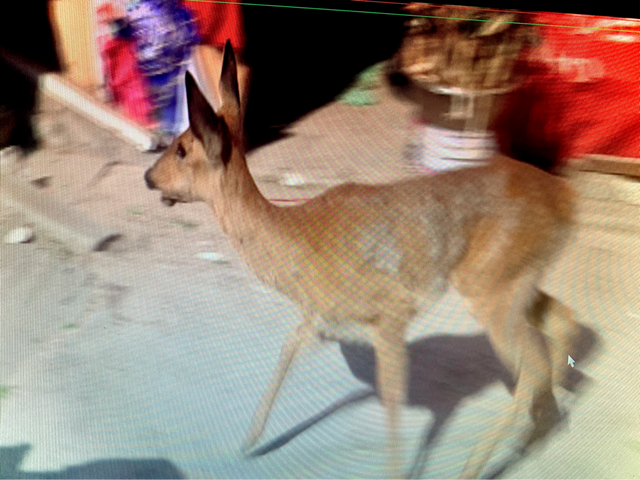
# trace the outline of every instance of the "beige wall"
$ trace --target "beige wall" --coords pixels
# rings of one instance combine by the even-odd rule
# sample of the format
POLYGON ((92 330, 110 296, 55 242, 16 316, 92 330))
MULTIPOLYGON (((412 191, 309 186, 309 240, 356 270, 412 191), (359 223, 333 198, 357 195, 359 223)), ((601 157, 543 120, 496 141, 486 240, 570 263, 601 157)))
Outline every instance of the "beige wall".
POLYGON ((95 7, 95 0, 54 0, 50 5, 51 18, 58 45, 58 52, 65 76, 75 84, 85 89, 92 91, 96 89, 102 82, 99 69, 96 42, 95 7))

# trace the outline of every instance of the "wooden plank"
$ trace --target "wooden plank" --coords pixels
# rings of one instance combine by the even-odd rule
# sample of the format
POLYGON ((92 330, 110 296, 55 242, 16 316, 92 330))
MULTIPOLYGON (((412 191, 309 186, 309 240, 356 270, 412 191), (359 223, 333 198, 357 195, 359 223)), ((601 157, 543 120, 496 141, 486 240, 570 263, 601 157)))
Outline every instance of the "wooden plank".
POLYGON ((38 66, 29 61, 11 54, 0 47, 0 55, 15 68, 38 83, 41 92, 52 97, 101 126, 113 131, 122 138, 136 146, 141 151, 152 151, 157 149, 160 140, 155 133, 139 125, 113 108, 87 92, 61 75, 48 73, 38 66))
POLYGON ((134 145, 140 151, 153 151, 157 149, 159 141, 155 133, 139 125, 110 106, 81 90, 75 85, 56 74, 47 74, 39 76, 39 87, 42 92, 51 96, 100 126, 114 132, 123 139, 134 145))
POLYGON ((583 171, 588 171, 611 174, 624 175, 635 177, 640 177, 640 158, 633 158, 602 155, 585 155, 585 156, 569 162, 570 167, 576 170, 583 171))

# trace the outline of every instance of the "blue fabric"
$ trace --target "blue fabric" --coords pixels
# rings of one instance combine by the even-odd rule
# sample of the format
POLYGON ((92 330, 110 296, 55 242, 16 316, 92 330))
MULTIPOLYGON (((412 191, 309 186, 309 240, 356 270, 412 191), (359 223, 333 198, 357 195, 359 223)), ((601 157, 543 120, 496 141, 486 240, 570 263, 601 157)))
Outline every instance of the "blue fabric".
POLYGON ((176 105, 177 85, 182 80, 181 75, 191 54, 192 48, 200 42, 196 24, 189 11, 182 6, 180 0, 133 0, 127 6, 127 14, 133 36, 136 41, 139 67, 148 80, 152 104, 156 110, 156 116, 162 123, 164 129, 173 134, 176 127, 176 105))

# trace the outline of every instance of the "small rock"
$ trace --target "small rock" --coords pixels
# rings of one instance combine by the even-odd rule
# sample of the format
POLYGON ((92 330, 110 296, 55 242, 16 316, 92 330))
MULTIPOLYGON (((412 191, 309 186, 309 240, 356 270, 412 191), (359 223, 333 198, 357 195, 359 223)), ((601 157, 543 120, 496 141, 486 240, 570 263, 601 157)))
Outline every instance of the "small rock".
POLYGON ((9 244, 22 243, 28 243, 33 237, 33 232, 30 228, 26 227, 22 227, 11 230, 4 237, 4 242, 9 244))
POLYGON ((219 253, 215 252, 202 252, 196 255, 198 256, 196 257, 206 260, 212 261, 216 263, 227 263, 228 261, 225 256, 219 253))
POLYGON ((31 181, 32 184, 38 188, 42 189, 50 186, 51 182, 51 176, 45 176, 31 181))

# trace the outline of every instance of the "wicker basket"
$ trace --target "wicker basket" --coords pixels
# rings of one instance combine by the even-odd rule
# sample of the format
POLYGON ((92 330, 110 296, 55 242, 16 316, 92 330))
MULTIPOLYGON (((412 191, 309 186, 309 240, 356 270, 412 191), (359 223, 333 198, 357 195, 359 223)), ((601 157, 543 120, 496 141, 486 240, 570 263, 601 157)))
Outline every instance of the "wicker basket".
POLYGON ((534 27, 527 25, 527 15, 519 12, 505 11, 499 12, 450 6, 439 6, 427 4, 409 4, 404 10, 415 16, 406 22, 407 30, 400 50, 391 63, 393 68, 411 79, 406 96, 419 107, 406 154, 411 170, 417 169, 421 172, 434 172, 480 165, 489 160, 497 150, 495 134, 489 129, 503 109, 507 93, 517 88, 521 81, 514 67, 524 47, 537 41, 534 27))
POLYGON ((511 89, 519 81, 514 76, 514 66, 523 47, 536 41, 536 34, 532 26, 523 24, 527 19, 527 15, 519 12, 503 11, 498 12, 427 4, 409 4, 404 10, 416 16, 406 22, 406 32, 399 54, 400 66, 404 73, 417 80, 442 87, 451 87, 466 91, 474 91, 511 89))

